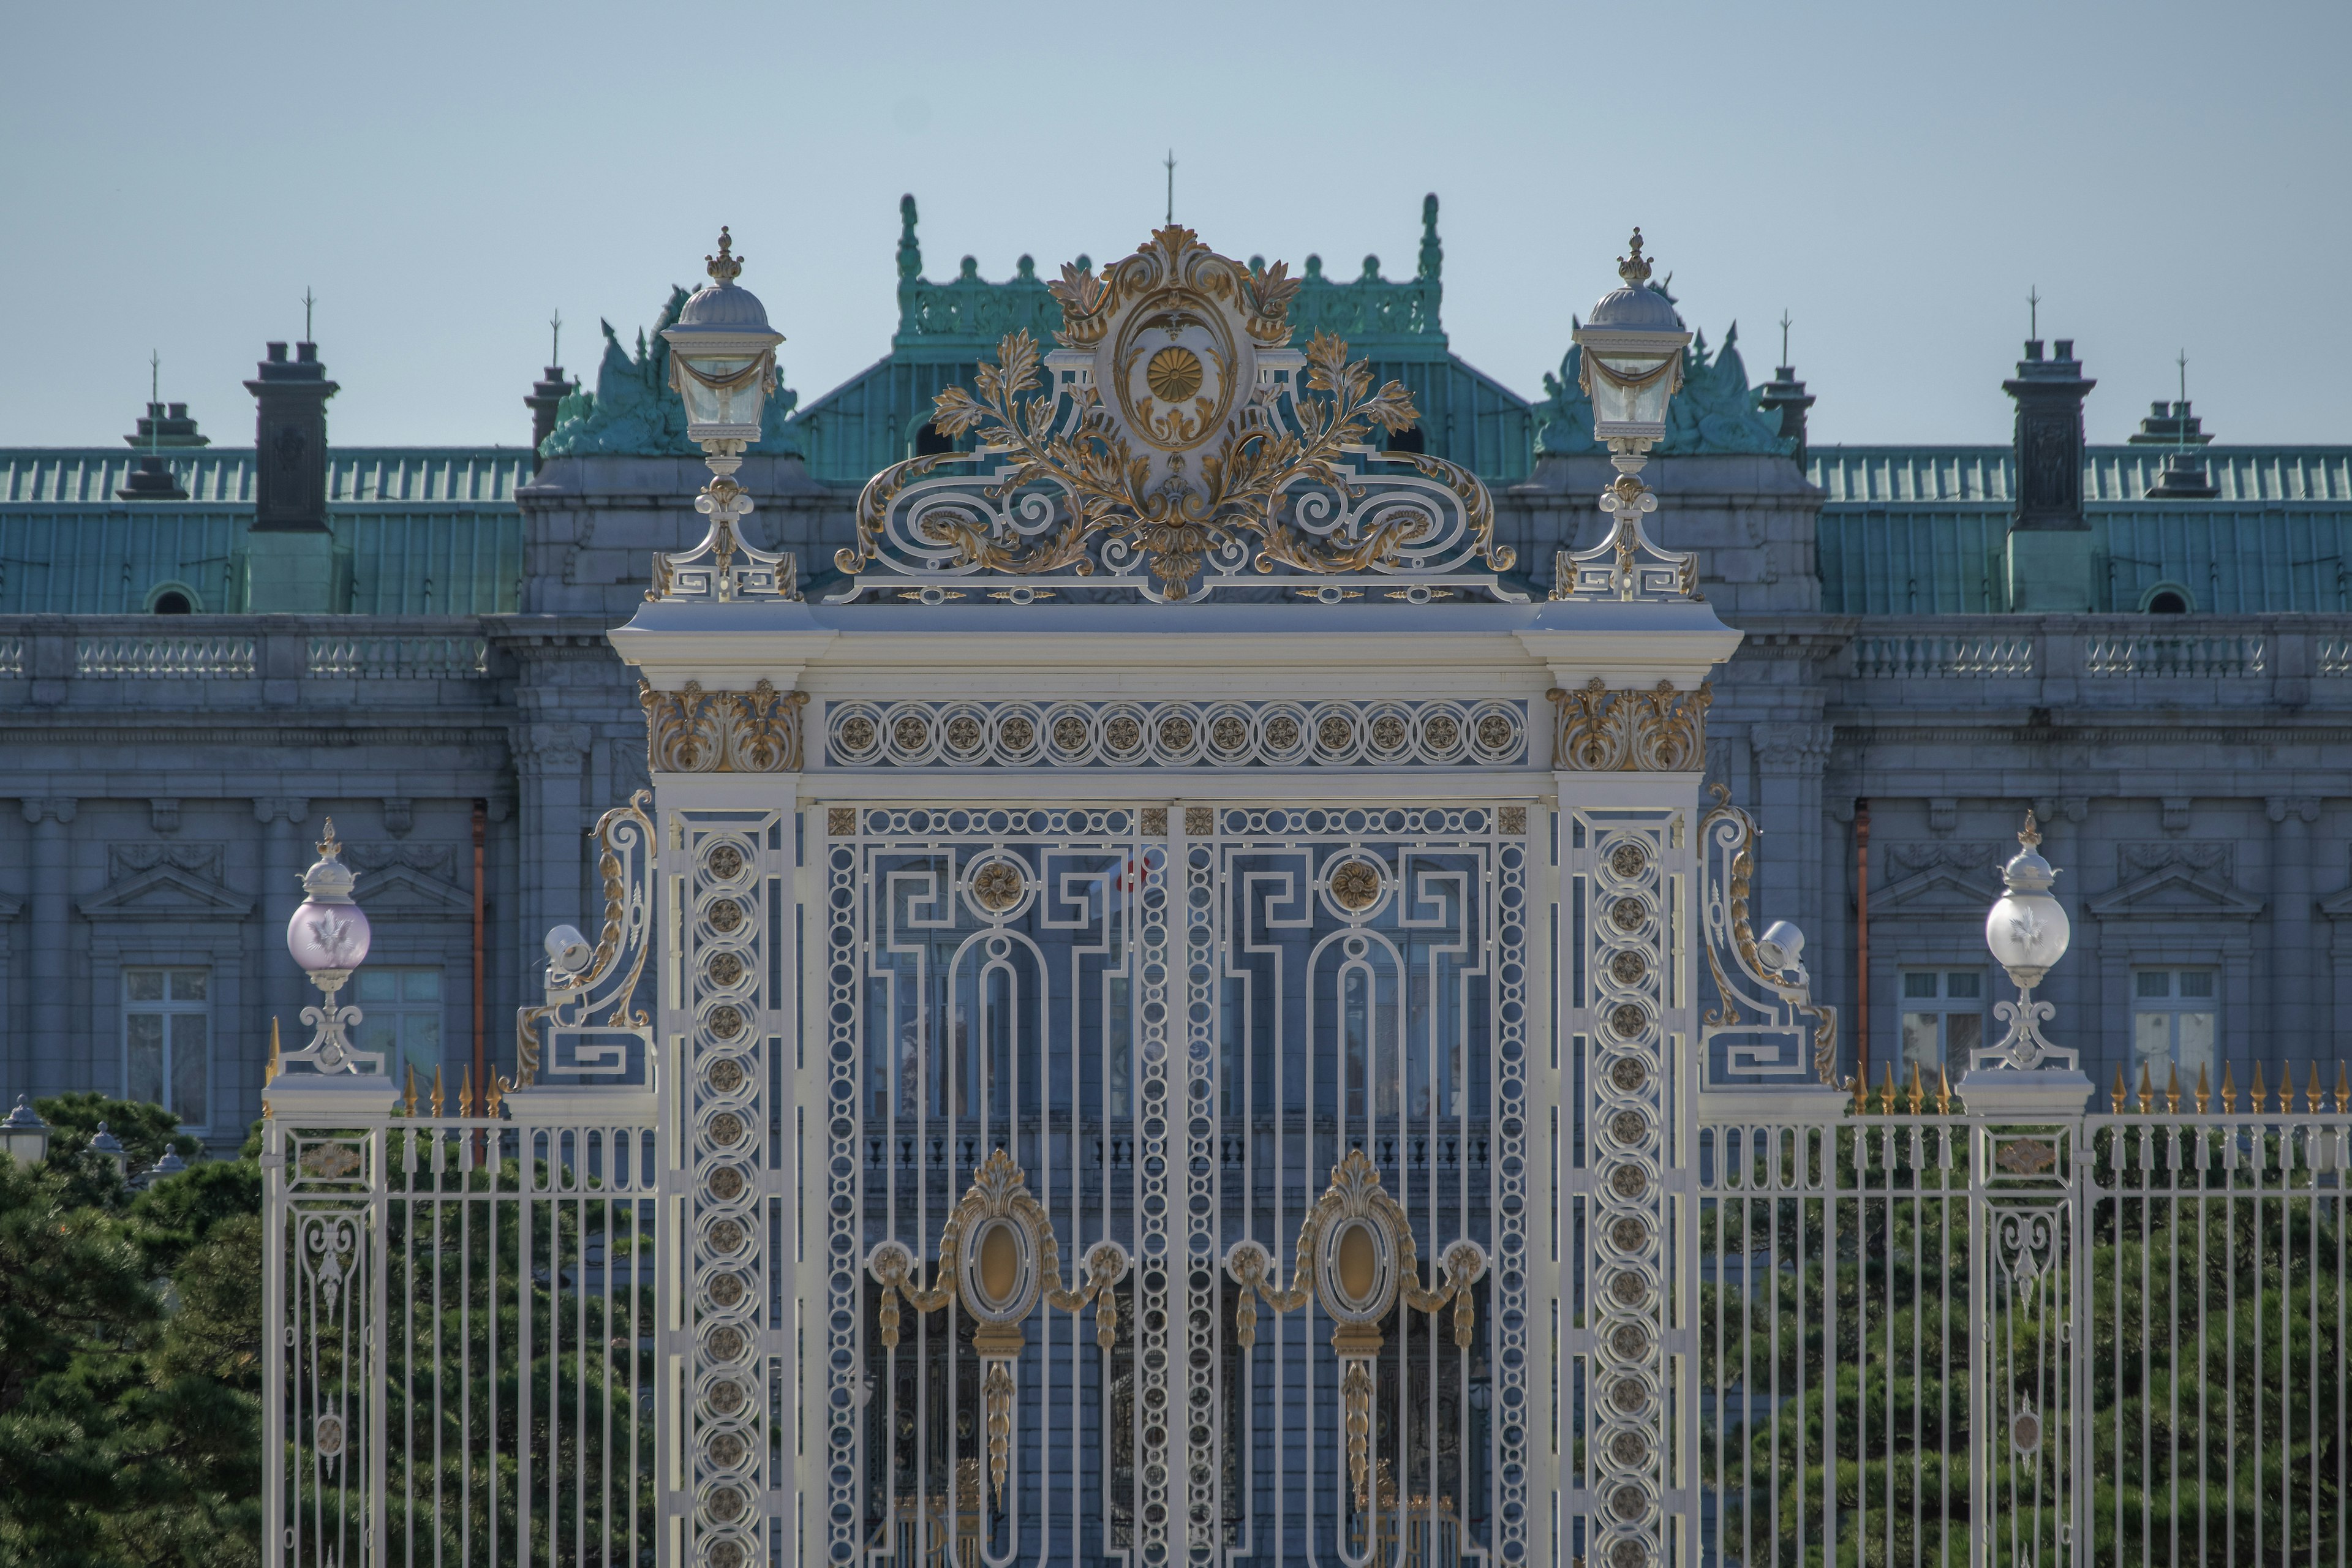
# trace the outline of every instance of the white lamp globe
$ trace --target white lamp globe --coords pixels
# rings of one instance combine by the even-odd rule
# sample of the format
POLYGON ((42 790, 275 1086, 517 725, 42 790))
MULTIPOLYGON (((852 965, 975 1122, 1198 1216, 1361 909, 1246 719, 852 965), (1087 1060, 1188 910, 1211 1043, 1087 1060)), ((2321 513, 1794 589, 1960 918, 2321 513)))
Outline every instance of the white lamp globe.
POLYGON ((700 444, 718 441, 755 442, 760 437, 763 401, 775 377, 774 349, 784 338, 770 328, 760 300, 735 283, 743 263, 731 254, 731 237, 722 228, 718 256, 706 258, 711 282, 685 302, 677 322, 661 332, 671 350, 669 382, 686 405, 689 438, 700 444))
POLYGON ((1642 238, 1638 227, 1631 237, 1630 255, 1618 263, 1622 286, 1602 298, 1572 336, 1581 352, 1580 384, 1592 403, 1595 438, 1606 443, 1622 440, 1648 443, 1664 438, 1666 405, 1682 381, 1683 350, 1692 340, 1664 297, 1648 286, 1652 263, 1641 254, 1642 238))
POLYGON ((1989 949, 2020 987, 2032 990, 2064 954, 2071 942, 2071 923, 2063 907, 2049 891, 2057 873, 2038 852, 2040 837, 2029 812, 2020 851, 2004 868, 2005 892, 1989 911, 1985 931, 1989 949))
POLYGON ((313 975, 344 973, 359 966, 368 955, 372 934, 367 916, 350 897, 356 877, 339 858, 341 847, 329 818, 326 837, 318 847, 320 858, 303 877, 306 897, 289 920, 287 933, 288 949, 299 966, 313 975))

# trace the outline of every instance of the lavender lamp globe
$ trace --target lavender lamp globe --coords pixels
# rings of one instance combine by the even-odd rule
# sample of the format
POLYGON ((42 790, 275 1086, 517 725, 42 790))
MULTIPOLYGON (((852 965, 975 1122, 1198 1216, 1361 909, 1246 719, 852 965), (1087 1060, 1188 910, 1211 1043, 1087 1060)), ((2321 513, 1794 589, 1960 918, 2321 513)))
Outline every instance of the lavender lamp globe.
POLYGON ((314 898, 306 899, 290 918, 287 931, 288 949, 299 966, 309 973, 353 970, 366 959, 373 934, 364 910, 352 901, 331 902, 314 898))

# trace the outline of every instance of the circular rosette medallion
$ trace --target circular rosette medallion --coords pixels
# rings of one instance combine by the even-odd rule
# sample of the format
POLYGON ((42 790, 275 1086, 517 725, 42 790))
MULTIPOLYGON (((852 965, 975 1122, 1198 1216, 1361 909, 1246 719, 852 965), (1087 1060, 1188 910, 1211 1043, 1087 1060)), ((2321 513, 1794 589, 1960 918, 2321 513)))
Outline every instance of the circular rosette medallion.
POLYGON ((1233 412, 1237 395, 1255 375, 1237 316, 1226 304, 1190 289, 1166 287, 1139 299, 1107 342, 1100 363, 1112 410, 1137 447, 1171 454, 1188 452, 1217 437, 1233 412))

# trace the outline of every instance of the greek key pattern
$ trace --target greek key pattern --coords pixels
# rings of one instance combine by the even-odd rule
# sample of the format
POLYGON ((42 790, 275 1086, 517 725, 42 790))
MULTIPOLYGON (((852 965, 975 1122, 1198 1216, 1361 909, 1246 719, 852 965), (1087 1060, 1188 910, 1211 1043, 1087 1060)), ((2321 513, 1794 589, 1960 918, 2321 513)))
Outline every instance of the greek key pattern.
POLYGON ((1512 766, 1528 763, 1527 703, 1518 700, 1244 701, 872 701, 853 699, 825 704, 825 765, 836 767, 1282 768, 1306 766, 1512 766))
POLYGON ((1673 812, 1580 810, 1571 815, 1568 867, 1582 889, 1581 995, 1573 998, 1572 1028, 1587 1041, 1588 1214, 1587 1321, 1591 1324, 1589 1560, 1611 1568, 1645 1568, 1664 1561, 1664 1511, 1668 1460, 1664 1351, 1668 1280, 1665 1138, 1670 1112, 1666 1014, 1675 1004, 1668 855, 1675 851, 1673 812))
POLYGON ((772 911, 779 880, 786 877, 782 820, 774 812, 677 812, 671 820, 684 865, 671 884, 680 897, 678 964, 667 1033, 685 1036, 683 1173, 688 1349, 681 1425, 692 1491, 688 1561, 710 1568, 745 1568, 770 1561, 764 1470, 771 1446, 771 1376, 761 1345, 762 1313, 776 1287, 769 1226, 761 1212, 771 1118, 767 1054, 782 1012, 771 982, 772 911))

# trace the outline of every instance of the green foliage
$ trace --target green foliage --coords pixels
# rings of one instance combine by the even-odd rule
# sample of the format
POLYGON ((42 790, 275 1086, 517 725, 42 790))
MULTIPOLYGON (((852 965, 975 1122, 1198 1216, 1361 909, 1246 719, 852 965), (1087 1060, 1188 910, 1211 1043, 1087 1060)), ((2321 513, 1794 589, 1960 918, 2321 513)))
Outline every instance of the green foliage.
POLYGON ((197 1166, 138 1191, 88 1146, 100 1121, 123 1144, 134 1177, 173 1148, 188 1157, 199 1148, 161 1109, 83 1093, 39 1101, 36 1109, 56 1129, 49 1159, 32 1169, 0 1158, 0 1564, 68 1568, 244 1568, 259 1561, 260 1183, 252 1159, 197 1166))

